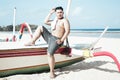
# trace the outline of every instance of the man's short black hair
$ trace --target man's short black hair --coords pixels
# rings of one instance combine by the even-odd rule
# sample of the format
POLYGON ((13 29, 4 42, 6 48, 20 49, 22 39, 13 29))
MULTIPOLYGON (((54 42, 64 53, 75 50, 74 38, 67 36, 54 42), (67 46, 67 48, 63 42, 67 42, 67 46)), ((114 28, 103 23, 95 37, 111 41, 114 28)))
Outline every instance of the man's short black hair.
POLYGON ((62 10, 63 12, 63 8, 60 6, 58 7, 57 8, 56 6, 55 11, 58 10, 62 10))

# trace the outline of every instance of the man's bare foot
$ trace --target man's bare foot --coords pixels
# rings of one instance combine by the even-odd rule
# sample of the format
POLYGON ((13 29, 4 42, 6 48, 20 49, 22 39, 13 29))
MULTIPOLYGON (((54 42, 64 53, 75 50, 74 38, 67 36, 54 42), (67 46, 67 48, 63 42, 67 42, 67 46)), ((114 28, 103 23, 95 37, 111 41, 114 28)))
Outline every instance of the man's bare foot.
POLYGON ((34 46, 36 44, 33 42, 29 42, 23 45, 27 46, 34 46))
POLYGON ((55 74, 50 74, 50 78, 53 79, 58 75, 55 74))

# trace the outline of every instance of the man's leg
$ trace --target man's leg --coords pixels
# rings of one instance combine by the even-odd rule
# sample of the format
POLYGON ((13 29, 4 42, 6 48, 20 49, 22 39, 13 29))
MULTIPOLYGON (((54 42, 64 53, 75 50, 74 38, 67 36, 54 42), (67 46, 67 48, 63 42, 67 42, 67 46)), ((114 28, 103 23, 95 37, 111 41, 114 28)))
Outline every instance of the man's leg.
POLYGON ((55 40, 59 40, 57 39, 59 38, 52 36, 49 38, 48 47, 48 51, 47 49, 48 53, 48 61, 50 69, 50 76, 51 78, 55 78, 56 76, 54 72, 55 63, 55 59, 54 54, 56 50, 61 46, 55 42, 57 41, 55 40))
POLYGON ((32 39, 29 41, 31 42, 29 42, 26 44, 24 45, 29 46, 35 45, 35 41, 40 37, 42 32, 43 32, 43 27, 41 26, 39 26, 36 30, 34 34, 32 39))
POLYGON ((55 64, 55 60, 54 55, 50 55, 48 52, 48 61, 50 69, 50 78, 55 78, 56 74, 55 76, 54 70, 55 64))

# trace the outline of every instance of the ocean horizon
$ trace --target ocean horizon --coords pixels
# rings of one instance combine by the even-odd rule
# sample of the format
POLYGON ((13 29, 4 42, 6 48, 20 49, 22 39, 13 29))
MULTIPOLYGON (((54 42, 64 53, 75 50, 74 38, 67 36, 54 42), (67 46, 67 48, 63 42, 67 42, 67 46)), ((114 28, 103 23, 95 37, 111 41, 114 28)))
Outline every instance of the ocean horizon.
MULTIPOLYGON (((68 36, 72 36, 85 37, 99 37, 101 33, 102 33, 104 29, 71 29, 70 31, 70 35, 68 36)), ((120 38, 120 29, 108 29, 104 35, 103 36, 103 37, 110 38, 120 38)), ((13 34, 12 31, 0 31, 0 35, 2 35, 2 36, 7 35, 12 35, 13 34)), ((23 36, 25 34, 29 34, 28 31, 24 31, 23 36)), ((16 33, 16 36, 19 36, 19 31, 14 32, 16 33)), ((0 40, 2 37, 0 36, 0 40)), ((33 32, 34 34, 34 31, 33 32)))
MULTIPOLYGON (((71 34, 69 35, 73 36, 86 37, 99 37, 100 35, 100 34, 105 30, 101 28, 99 29, 94 29, 96 28, 92 29, 87 29, 89 28, 85 29, 71 29, 71 34)), ((118 28, 114 28, 116 29, 109 28, 111 29, 108 29, 104 35, 103 36, 103 37, 110 38, 120 38, 120 29, 118 28)))
MULTIPOLYGON (((81 32, 79 31, 86 32, 94 32, 92 31, 97 32, 101 32, 105 29, 103 28, 82 28, 80 29, 71 29, 71 31, 77 31, 81 32)), ((109 32, 120 32, 120 28, 110 28, 106 31, 109 32)))

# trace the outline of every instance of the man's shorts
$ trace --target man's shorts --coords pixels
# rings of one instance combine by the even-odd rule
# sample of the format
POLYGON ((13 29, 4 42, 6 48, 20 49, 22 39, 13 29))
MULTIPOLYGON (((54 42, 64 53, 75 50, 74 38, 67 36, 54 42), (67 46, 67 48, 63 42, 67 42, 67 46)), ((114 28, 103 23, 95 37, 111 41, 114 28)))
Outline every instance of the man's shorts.
POLYGON ((59 44, 55 41, 61 38, 58 38, 54 36, 43 26, 43 30, 42 35, 44 39, 48 44, 48 48, 47 52, 51 55, 53 55, 55 52, 62 44, 59 44))

